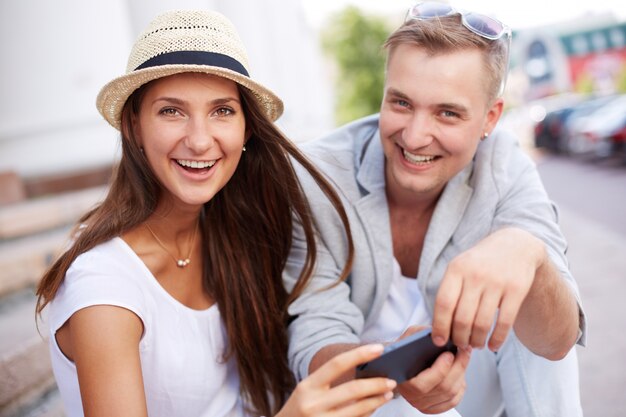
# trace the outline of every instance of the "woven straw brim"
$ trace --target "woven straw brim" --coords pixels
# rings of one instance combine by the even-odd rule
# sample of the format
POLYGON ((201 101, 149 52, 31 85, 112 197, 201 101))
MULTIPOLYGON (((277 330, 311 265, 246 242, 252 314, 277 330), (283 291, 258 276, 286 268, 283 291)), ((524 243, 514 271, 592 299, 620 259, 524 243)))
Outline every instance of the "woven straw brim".
POLYGON ((213 67, 205 65, 195 65, 181 64, 179 65, 167 65, 147 68, 135 71, 119 77, 106 84, 97 96, 96 105, 103 117, 114 127, 119 130, 121 126, 121 115, 123 107, 130 95, 141 86, 153 80, 176 74, 188 72, 194 72, 210 74, 220 76, 231 80, 250 90, 257 99, 261 107, 271 121, 277 120, 283 112, 283 101, 269 89, 241 74, 231 70, 219 67, 213 67))

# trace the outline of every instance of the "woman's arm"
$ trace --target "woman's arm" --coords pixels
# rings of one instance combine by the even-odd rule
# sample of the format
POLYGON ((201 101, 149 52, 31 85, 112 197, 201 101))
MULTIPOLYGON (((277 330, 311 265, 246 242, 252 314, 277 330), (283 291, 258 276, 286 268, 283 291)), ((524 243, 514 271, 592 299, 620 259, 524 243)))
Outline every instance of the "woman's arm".
POLYGON ((85 417, 113 416, 118 415, 144 417, 147 413, 139 353, 139 343, 143 329, 142 321, 132 312, 124 308, 106 305, 98 305, 82 309, 73 314, 56 336, 62 350, 76 365, 85 417))

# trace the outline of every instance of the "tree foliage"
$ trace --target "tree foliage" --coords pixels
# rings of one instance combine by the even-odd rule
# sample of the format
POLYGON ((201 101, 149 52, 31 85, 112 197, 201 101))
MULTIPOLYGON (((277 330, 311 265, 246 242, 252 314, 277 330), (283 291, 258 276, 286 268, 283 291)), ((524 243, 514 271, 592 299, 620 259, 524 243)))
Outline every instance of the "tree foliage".
POLYGON ((390 32, 386 22, 382 18, 365 15, 357 7, 349 6, 334 16, 324 30, 322 34, 322 44, 325 51, 333 57, 337 65, 338 73, 335 81, 336 95, 336 123, 342 124, 379 111, 381 101, 383 96, 385 55, 382 46, 390 32))

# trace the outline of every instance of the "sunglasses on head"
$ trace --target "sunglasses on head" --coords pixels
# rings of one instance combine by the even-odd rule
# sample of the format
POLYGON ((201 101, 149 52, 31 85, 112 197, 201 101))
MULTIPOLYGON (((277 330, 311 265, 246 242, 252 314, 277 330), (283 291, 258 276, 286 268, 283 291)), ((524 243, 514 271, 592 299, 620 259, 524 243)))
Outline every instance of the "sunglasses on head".
POLYGON ((409 9, 405 21, 414 20, 422 20, 459 14, 461 15, 462 23, 469 30, 478 35, 490 40, 497 40, 504 36, 511 37, 511 31, 509 27, 496 19, 486 15, 472 12, 462 12, 447 4, 434 1, 428 1, 419 3, 409 9))

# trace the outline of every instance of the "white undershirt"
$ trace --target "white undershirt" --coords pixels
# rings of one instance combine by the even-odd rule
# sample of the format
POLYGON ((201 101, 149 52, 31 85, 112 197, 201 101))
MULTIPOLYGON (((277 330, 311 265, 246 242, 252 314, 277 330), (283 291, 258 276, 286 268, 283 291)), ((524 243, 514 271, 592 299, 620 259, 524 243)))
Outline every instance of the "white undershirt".
POLYGON ((410 325, 429 325, 431 321, 431 317, 425 305, 423 296, 417 285, 416 279, 403 276, 399 264, 395 258, 393 260, 393 271, 392 280, 387 299, 384 304, 378 317, 375 321, 367 323, 361 335, 361 342, 387 342, 396 340, 410 325))
MULTIPOLYGON (((419 289, 415 278, 403 276, 398 262, 394 257, 392 280, 387 298, 377 319, 367 324, 361 334, 361 341, 366 343, 371 342, 387 342, 396 340, 410 325, 430 325, 431 319, 429 312, 426 308, 423 296, 419 289)), ((371 417, 397 416, 410 417, 427 416, 414 408, 400 396, 392 400, 377 410, 371 417)), ((460 417, 457 411, 453 409, 443 413, 434 415, 444 417, 460 417)))

